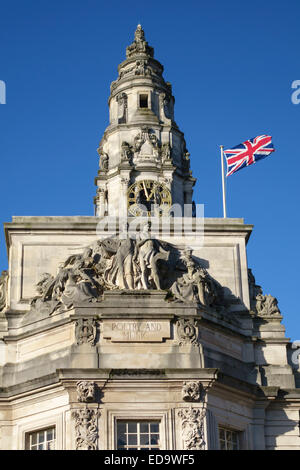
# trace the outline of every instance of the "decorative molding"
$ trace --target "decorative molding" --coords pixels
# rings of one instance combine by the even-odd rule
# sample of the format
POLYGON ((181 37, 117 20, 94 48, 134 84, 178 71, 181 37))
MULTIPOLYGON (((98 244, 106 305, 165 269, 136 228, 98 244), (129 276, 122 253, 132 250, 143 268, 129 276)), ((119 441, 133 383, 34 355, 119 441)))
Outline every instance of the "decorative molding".
POLYGON ((203 450, 205 446, 204 433, 204 428, 205 408, 192 408, 192 406, 189 408, 184 408, 179 411, 177 415, 181 418, 182 430, 182 438, 185 450, 203 450))
POLYGON ((76 446, 76 450, 98 450, 98 417, 100 416, 100 412, 98 409, 94 409, 84 408, 73 412, 72 416, 75 420, 76 446))

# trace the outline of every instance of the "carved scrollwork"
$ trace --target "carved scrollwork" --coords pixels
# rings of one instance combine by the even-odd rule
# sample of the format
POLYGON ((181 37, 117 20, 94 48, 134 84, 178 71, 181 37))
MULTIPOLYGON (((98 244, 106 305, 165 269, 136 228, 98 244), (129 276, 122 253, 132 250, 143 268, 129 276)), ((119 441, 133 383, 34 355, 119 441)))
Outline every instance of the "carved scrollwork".
POLYGON ((177 333, 179 344, 179 345, 183 345, 190 344, 197 345, 198 343, 198 334, 196 325, 196 321, 193 319, 188 319, 180 318, 177 322, 177 333))
POLYGON ((184 450, 200 450, 204 449, 205 445, 204 436, 204 426, 205 410, 198 408, 192 408, 192 406, 189 408, 184 408, 179 411, 177 415, 181 418, 182 426, 182 438, 184 445, 184 450))
POLYGON ((75 420, 76 450, 97 450, 98 446, 98 418, 100 414, 99 410, 95 409, 84 408, 79 410, 74 411, 72 415, 75 420))

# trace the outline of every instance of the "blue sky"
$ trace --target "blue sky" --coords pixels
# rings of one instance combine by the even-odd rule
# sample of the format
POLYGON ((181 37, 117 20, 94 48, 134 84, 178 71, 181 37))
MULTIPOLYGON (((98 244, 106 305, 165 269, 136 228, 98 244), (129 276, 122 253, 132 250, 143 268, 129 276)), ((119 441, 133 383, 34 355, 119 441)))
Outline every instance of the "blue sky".
MULTIPOLYGON (((204 203, 206 217, 222 217, 222 208, 219 145, 231 147, 249 138, 265 133, 271 134, 276 148, 274 155, 228 178, 228 217, 244 217, 246 223, 254 224, 254 231, 248 245, 248 262, 264 292, 277 296, 289 338, 300 340, 297 299, 300 261, 298 244, 299 170, 299 137, 300 105, 291 104, 292 82, 300 78, 299 61, 299 1, 235 1, 231 0, 191 1, 111 2, 96 0, 11 0, 0 2, 0 77, 7 85, 7 104, 0 106, 1 201, 0 206, 0 223, 10 221, 13 215, 93 215, 94 178, 98 168, 97 146, 108 123, 108 100, 110 83, 117 78, 117 66, 125 57, 125 47, 132 42, 135 26, 141 21, 149 44, 155 48, 155 56, 165 67, 164 78, 173 84, 176 122, 185 134, 194 173, 198 180, 194 196, 197 203, 204 203)), ((8 267, 3 231, 0 235, 0 270, 8 267)))

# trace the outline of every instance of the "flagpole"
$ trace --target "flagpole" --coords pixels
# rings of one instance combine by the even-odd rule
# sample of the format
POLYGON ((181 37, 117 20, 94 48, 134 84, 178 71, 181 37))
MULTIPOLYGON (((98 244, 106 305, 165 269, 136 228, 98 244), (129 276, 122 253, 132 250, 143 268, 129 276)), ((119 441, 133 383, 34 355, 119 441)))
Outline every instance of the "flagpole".
POLYGON ((223 145, 220 146, 221 154, 221 159, 222 177, 222 184, 223 202, 223 217, 226 218, 227 218, 226 204, 226 197, 225 182, 224 163, 223 149, 223 145))

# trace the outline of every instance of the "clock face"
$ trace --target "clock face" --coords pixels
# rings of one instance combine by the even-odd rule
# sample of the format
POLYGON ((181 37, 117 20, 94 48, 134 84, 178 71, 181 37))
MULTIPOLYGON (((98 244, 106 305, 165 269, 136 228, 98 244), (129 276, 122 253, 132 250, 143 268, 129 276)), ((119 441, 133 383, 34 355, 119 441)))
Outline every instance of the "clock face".
POLYGON ((128 190, 128 214, 136 216, 167 216, 169 212, 172 203, 171 194, 168 188, 162 183, 151 180, 141 180, 131 185, 128 190))

